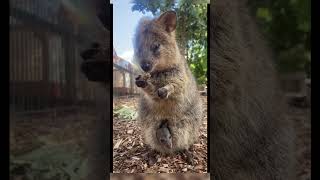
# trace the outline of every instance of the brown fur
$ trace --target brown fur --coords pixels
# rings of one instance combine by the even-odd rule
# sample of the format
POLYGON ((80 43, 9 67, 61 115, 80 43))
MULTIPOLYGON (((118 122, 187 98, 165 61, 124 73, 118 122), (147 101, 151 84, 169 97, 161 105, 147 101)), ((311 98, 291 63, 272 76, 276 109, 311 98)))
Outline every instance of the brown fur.
POLYGON ((294 136, 292 132, 292 124, 284 117, 285 107, 282 100, 283 95, 279 91, 276 72, 273 66, 272 58, 271 54, 260 37, 256 26, 252 18, 247 15, 246 2, 243 0, 216 0, 210 6, 210 107, 211 116, 210 129, 210 168, 215 180, 294 180, 293 162, 293 158, 292 154, 293 146, 292 140, 294 136))
POLYGON ((196 83, 188 66, 186 61, 180 53, 176 42, 174 29, 175 27, 175 14, 172 12, 163 13, 159 18, 153 19, 142 19, 137 28, 134 44, 135 50, 135 55, 137 62, 148 61, 153 64, 150 72, 151 76, 147 79, 148 85, 142 89, 139 111, 139 121, 144 133, 145 142, 155 150, 166 153, 172 153, 176 151, 188 149, 198 138, 198 134, 202 119, 202 109, 198 91, 197 92, 196 83), (173 149, 169 149, 160 144, 157 140, 156 135, 156 131, 164 119, 168 119, 168 125, 172 134, 173 149), (153 54, 150 49, 156 41, 161 44, 158 52, 153 54), (168 93, 163 98, 159 97, 159 91, 164 91, 168 93))

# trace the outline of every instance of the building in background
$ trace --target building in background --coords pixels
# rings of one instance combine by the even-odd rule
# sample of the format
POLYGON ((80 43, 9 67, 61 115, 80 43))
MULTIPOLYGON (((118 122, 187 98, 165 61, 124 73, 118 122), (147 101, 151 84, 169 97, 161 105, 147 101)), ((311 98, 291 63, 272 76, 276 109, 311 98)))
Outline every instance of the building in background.
POLYGON ((118 96, 125 95, 132 95, 137 93, 137 88, 134 84, 134 76, 133 65, 129 62, 125 60, 118 56, 115 50, 115 48, 113 48, 113 91, 114 95, 118 96))
POLYGON ((76 105, 83 102, 94 102, 94 83, 88 81, 84 75, 80 72, 80 65, 83 60, 80 56, 80 52, 87 47, 93 40, 106 42, 104 31, 96 27, 84 23, 79 14, 79 17, 69 5, 64 4, 65 1, 19 0, 10 0, 10 14, 9 18, 10 32, 10 56, 9 61, 10 67, 10 110, 14 112, 22 112, 47 109, 52 107, 76 105))

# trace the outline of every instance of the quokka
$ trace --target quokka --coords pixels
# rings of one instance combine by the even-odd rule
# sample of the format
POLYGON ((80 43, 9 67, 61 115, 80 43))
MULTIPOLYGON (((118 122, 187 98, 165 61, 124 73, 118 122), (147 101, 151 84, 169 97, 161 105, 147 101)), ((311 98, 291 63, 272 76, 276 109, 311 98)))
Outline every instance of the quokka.
MULTIPOLYGON (((176 13, 173 11, 168 11, 153 19, 142 18, 137 27, 134 42, 134 55, 137 63, 146 74, 136 77, 136 85, 142 89, 142 93, 140 99, 138 117, 145 141, 152 149, 159 152, 171 154, 178 151, 188 152, 189 147, 198 139, 200 126, 202 122, 202 104, 197 89, 197 85, 185 59, 180 53, 175 37, 175 31, 177 23, 176 13), (157 130, 166 122, 165 132, 170 133, 171 145, 166 147, 157 137, 157 130)), ((189 157, 188 161, 193 161, 189 157)))
POLYGON ((210 6, 210 104, 210 172, 216 180, 294 180, 294 166, 295 162, 293 154, 293 143, 294 135, 291 122, 286 118, 284 114, 286 106, 283 102, 283 95, 279 88, 277 75, 272 58, 271 52, 267 47, 264 41, 259 34, 254 20, 250 17, 247 9, 245 0, 216 0, 210 6))

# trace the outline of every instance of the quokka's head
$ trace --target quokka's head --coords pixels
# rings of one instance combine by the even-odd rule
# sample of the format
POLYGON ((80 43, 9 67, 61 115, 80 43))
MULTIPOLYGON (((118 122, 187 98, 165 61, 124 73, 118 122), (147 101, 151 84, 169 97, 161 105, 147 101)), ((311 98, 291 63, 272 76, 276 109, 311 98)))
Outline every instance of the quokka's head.
POLYGON ((151 72, 154 70, 162 70, 171 67, 179 61, 179 50, 175 38, 175 32, 177 21, 176 13, 173 11, 167 11, 162 14, 158 17, 154 19, 148 19, 144 18, 140 20, 139 24, 138 24, 134 40, 134 52, 135 60, 140 66, 143 71, 147 72, 151 72))

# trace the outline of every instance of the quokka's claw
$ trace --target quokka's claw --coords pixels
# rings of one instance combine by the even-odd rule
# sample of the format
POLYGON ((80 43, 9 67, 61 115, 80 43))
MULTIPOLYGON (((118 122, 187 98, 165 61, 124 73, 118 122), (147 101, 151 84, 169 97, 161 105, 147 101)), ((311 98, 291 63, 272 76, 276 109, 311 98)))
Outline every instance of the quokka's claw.
POLYGON ((150 73, 146 73, 143 77, 144 80, 146 80, 150 79, 151 76, 150 73))
POLYGON ((139 75, 134 79, 137 80, 141 79, 141 75, 139 75))
POLYGON ((147 82, 143 80, 136 80, 136 82, 135 82, 137 86, 143 88, 147 86, 147 82))

